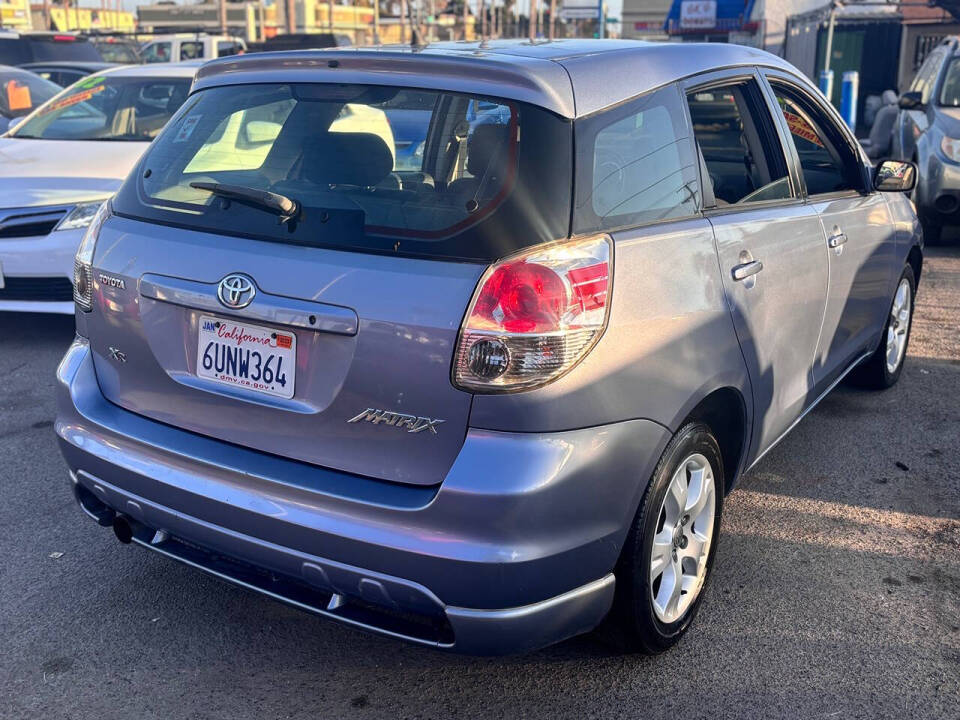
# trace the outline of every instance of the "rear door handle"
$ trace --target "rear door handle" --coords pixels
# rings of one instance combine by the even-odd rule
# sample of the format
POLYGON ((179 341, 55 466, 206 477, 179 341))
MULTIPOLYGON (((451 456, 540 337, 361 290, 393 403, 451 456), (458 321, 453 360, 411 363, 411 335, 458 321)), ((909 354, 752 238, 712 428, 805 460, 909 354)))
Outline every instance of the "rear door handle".
POLYGON ((831 248, 837 248, 841 246, 847 242, 847 236, 844 232, 840 232, 833 235, 828 238, 828 246, 831 248))
POLYGON ((735 281, 740 282, 757 274, 764 269, 762 262, 754 260, 735 266, 732 270, 732 276, 735 281))

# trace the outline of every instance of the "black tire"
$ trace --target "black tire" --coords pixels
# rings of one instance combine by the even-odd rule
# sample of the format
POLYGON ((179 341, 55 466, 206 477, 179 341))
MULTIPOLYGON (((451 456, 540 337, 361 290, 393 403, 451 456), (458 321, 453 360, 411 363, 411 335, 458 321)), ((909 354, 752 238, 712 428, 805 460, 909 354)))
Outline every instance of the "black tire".
POLYGON ((873 354, 851 373, 851 379, 855 385, 869 389, 880 390, 885 390, 895 385, 899 378, 906 360, 913 323, 913 314, 915 306, 916 282, 912 267, 908 264, 904 269, 898 281, 891 299, 879 346, 873 354), (896 369, 892 372, 888 369, 886 360, 887 334, 897 290, 904 279, 908 280, 910 291, 910 318, 906 334, 905 344, 902 356, 896 369))
POLYGON ((689 423, 679 430, 665 449, 649 483, 620 556, 615 573, 616 589, 613 607, 601 628, 601 636, 622 651, 652 654, 663 652, 677 643, 693 622, 705 593, 716 551, 725 484, 721 453, 717 442, 709 428, 701 423, 689 423), (705 578, 697 596, 679 619, 669 624, 661 622, 654 609, 650 573, 651 553, 664 499, 673 476, 684 461, 698 452, 710 462, 714 475, 715 506, 713 528, 707 557, 705 578))

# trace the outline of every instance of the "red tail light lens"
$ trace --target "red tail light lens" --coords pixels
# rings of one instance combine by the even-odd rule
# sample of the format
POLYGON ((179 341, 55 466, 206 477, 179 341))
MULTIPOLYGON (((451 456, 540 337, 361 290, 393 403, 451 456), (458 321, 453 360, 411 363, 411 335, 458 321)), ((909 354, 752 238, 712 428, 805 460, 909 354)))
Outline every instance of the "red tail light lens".
POLYGON ((469 390, 490 392, 527 389, 547 383, 568 371, 582 359, 599 338, 606 324, 612 264, 612 245, 608 236, 600 236, 535 249, 525 254, 491 266, 481 279, 460 334, 454 372, 455 384, 469 390))

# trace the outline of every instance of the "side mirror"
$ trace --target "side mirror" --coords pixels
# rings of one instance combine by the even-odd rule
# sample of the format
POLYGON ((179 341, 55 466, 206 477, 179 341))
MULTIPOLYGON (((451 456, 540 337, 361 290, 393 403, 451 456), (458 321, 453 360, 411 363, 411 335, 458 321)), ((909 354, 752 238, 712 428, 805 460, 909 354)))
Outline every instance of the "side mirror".
POLYGON ((917 172, 916 167, 913 163, 890 160, 886 160, 877 167, 874 176, 874 186, 876 190, 883 192, 911 192, 916 185, 917 172))
POLYGON ((912 110, 919 110, 923 108, 922 95, 920 92, 914 91, 910 91, 902 94, 899 99, 899 106, 901 109, 912 110))

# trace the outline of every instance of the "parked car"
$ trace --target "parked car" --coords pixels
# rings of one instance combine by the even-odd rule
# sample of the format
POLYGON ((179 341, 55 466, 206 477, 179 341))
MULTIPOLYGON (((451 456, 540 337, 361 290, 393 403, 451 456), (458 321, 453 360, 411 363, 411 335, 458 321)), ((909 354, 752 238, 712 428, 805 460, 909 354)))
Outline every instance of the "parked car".
POLYGON ((297 50, 312 49, 321 49, 352 46, 352 39, 346 34, 322 33, 283 33, 267 39, 263 42, 248 43, 247 48, 249 52, 297 50))
POLYGON ((74 33, 62 32, 20 32, 12 30, 0 29, 0 64, 19 65, 32 62, 63 61, 101 62, 104 60, 95 47, 84 37, 74 33))
POLYGON ((22 69, 0 65, 0 134, 4 133, 13 119, 27 115, 36 107, 54 96, 61 90, 59 86, 22 69))
POLYGON ((432 44, 426 48, 289 53, 283 57, 253 54, 201 67, 189 99, 89 226, 76 258, 77 337, 59 367, 57 434, 81 508, 120 538, 343 624, 433 647, 480 654, 530 650, 601 626, 626 648, 658 653, 678 642, 697 612, 716 552, 723 499, 741 477, 835 386, 852 372, 864 386, 889 388, 902 372, 922 258, 920 230, 909 199, 916 168, 888 161, 874 169, 836 111, 796 69, 771 54, 737 46, 568 40, 532 45, 522 41, 432 44), (332 129, 349 104, 380 112, 430 92, 435 97, 420 120, 426 139, 418 168, 401 169, 383 136, 357 126, 332 129), (246 144, 265 143, 243 163, 207 152, 239 116, 246 144))
POLYGON ((0 141, 0 310, 73 313, 73 258, 81 238, 100 204, 115 191, 149 143, 185 99, 197 64, 186 66, 129 66, 90 75, 33 110, 0 141))
POLYGON ((27 63, 20 67, 62 87, 66 87, 91 74, 105 71, 117 66, 117 63, 99 62, 78 62, 61 61, 57 62, 49 62, 27 63))
POLYGON ((179 34, 157 35, 141 47, 140 55, 144 63, 160 63, 186 61, 201 59, 207 60, 219 57, 243 54, 246 50, 245 40, 228 36, 191 33, 181 33, 179 34))
POLYGON ((913 161, 918 167, 918 179, 914 199, 927 243, 940 241, 943 225, 955 225, 960 219, 960 51, 960 37, 949 37, 932 51, 922 65, 907 91, 901 95, 899 103, 900 110, 893 139, 893 157, 913 161))
POLYGON ((97 34, 88 36, 90 41, 97 49, 105 61, 120 64, 138 64, 143 62, 140 56, 140 42, 129 36, 97 34))

